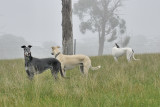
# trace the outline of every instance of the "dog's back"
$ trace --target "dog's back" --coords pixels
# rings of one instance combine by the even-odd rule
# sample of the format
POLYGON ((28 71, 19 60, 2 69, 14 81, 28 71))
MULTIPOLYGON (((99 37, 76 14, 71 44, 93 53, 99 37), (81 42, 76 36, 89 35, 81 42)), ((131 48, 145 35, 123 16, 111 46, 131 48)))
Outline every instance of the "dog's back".
POLYGON ((112 55, 115 57, 119 57, 123 55, 126 51, 126 50, 121 48, 113 47, 112 50, 112 55))
POLYGON ((88 56, 82 55, 65 55, 61 56, 63 57, 61 61, 61 58, 59 58, 61 63, 66 64, 78 64, 83 63, 86 58, 88 58, 88 56))
POLYGON ((51 58, 42 58, 44 59, 34 58, 34 56, 31 62, 30 61, 31 65, 33 65, 35 67, 36 71, 39 71, 40 73, 44 71, 45 70, 53 68, 56 70, 58 70, 59 69, 61 64, 60 63, 57 59, 51 58))

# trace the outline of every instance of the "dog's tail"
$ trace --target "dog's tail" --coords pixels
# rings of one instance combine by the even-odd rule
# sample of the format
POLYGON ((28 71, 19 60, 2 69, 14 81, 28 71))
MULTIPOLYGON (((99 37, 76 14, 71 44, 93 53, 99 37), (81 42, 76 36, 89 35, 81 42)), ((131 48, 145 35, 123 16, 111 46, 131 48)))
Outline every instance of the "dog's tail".
POLYGON ((101 66, 93 67, 91 66, 90 68, 93 70, 99 70, 97 69, 101 68, 101 66))
POLYGON ((132 48, 133 55, 133 59, 135 60, 139 60, 141 59, 136 59, 134 56, 134 52, 132 48))

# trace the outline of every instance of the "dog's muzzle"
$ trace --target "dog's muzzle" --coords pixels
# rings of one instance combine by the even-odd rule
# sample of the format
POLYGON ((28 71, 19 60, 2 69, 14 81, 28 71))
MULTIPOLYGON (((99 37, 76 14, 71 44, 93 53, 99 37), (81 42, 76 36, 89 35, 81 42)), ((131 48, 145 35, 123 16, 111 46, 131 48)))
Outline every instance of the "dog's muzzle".
POLYGON ((27 53, 29 52, 25 52, 24 55, 27 56, 31 56, 31 52, 27 53))
POLYGON ((51 55, 54 55, 54 53, 51 53, 51 55))

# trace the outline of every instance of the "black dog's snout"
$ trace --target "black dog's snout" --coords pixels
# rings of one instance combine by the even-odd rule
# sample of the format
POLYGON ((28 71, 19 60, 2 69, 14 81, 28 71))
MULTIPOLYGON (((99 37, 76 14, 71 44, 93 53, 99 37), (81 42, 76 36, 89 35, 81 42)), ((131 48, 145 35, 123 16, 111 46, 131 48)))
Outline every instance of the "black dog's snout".
POLYGON ((52 52, 51 55, 54 55, 52 52))
POLYGON ((27 56, 31 56, 31 52, 25 52, 24 55, 27 56))
POLYGON ((31 52, 27 53, 30 55, 31 55, 31 52))

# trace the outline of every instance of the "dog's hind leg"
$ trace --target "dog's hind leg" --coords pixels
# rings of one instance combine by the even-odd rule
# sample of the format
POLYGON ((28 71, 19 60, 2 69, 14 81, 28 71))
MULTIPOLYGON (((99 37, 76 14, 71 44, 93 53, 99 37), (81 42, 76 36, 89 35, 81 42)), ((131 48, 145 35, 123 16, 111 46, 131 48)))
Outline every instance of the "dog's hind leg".
POLYGON ((127 58, 128 62, 130 62, 132 58, 132 56, 133 54, 128 52, 127 54, 127 58))
POLYGON ((128 53, 127 58, 128 62, 130 62, 131 58, 131 57, 128 53))
POLYGON ((57 80, 58 76, 57 77, 58 71, 51 70, 52 75, 54 76, 55 80, 57 80))
POLYGON ((56 80, 58 78, 57 74, 58 75, 59 70, 53 66, 53 67, 50 68, 52 75, 52 77, 53 75, 56 80))
POLYGON ((83 68, 84 74, 87 78, 88 77, 88 73, 89 67, 84 66, 83 68))
POLYGON ((80 71, 83 75, 84 73, 84 67, 83 66, 78 66, 80 67, 80 71))
POLYGON ((80 67, 80 71, 83 75, 84 73, 84 68, 83 64, 80 64, 79 69, 80 67))

